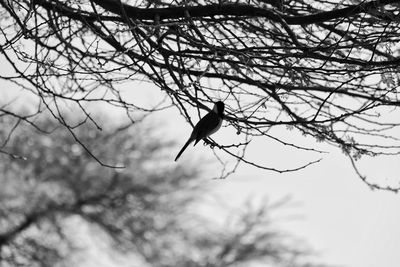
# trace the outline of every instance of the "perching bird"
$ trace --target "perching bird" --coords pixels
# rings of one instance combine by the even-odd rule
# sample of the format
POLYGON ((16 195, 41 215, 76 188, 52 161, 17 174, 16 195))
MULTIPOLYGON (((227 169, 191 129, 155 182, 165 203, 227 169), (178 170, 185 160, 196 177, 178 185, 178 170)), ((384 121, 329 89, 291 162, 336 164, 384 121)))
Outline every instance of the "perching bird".
POLYGON ((198 122, 195 126, 188 140, 182 148, 174 160, 177 161, 180 156, 191 142, 195 141, 194 146, 201 140, 206 138, 217 131, 221 126, 223 120, 224 108, 224 103, 221 101, 217 101, 214 105, 213 109, 198 122))

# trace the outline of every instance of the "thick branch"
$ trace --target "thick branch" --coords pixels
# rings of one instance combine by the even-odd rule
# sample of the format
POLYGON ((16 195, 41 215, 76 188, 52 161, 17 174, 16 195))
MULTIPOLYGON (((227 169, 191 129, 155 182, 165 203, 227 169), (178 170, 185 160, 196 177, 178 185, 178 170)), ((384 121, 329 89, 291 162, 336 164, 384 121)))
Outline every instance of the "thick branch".
POLYGON ((353 5, 345 8, 328 11, 310 15, 298 16, 289 16, 282 14, 279 16, 275 11, 243 4, 217 4, 201 6, 186 6, 163 8, 149 8, 145 9, 132 6, 125 4, 119 4, 114 0, 92 0, 106 10, 122 16, 122 7, 128 16, 133 19, 144 20, 154 20, 157 16, 160 20, 173 19, 178 19, 185 18, 185 12, 188 12, 192 18, 198 18, 218 16, 229 16, 264 17, 276 22, 281 22, 282 18, 290 25, 300 25, 317 23, 327 21, 334 19, 353 16, 360 13, 364 13, 377 8, 377 7, 400 2, 400 0, 381 0, 366 2, 359 5, 353 5))

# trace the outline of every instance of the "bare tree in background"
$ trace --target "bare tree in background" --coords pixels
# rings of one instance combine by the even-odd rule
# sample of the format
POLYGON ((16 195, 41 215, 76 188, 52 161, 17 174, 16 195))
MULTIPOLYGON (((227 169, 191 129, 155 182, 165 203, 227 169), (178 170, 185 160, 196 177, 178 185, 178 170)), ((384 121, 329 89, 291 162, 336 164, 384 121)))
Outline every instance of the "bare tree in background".
MULTIPOLYGON (((0 154, 0 266, 71 266, 67 259, 82 249, 76 243, 76 236, 72 235, 70 224, 87 225, 96 236, 104 236, 118 252, 138 255, 139 259, 151 266, 248 266, 249 262, 262 262, 277 266, 318 266, 304 264, 304 243, 301 250, 285 241, 284 237, 271 228, 267 208, 247 209, 244 213, 237 213, 229 223, 230 227, 221 228, 212 224, 191 209, 205 191, 201 185, 200 172, 194 165, 167 167, 163 162, 171 145, 149 135, 142 135, 147 127, 143 125, 125 127, 101 135, 86 124, 77 131, 79 138, 87 144, 92 151, 115 158, 125 165, 124 169, 106 168, 94 162, 90 154, 77 144, 66 129, 49 120, 35 121, 41 128, 52 132, 47 134, 30 129, 30 125, 23 123, 15 131, 15 136, 4 148, 16 155, 26 155, 28 159, 13 159, 4 154, 0 154)), ((0 127, 12 127, 15 123, 14 119, 2 117, 0 121, 0 127)), ((139 266, 134 261, 131 266, 139 266)), ((82 240, 88 237, 77 236, 82 240)), ((103 119, 103 123, 112 124, 103 119)))
MULTIPOLYGON (((303 0, 193 1, 137 1, 97 0, 78 1, 44 0, 21 1, 0 0, 1 30, 0 52, 14 70, 16 75, 3 75, 2 79, 12 82, 38 96, 43 101, 37 112, 47 109, 64 125, 72 131, 72 127, 58 110, 61 101, 76 105, 76 109, 89 117, 84 105, 88 102, 99 101, 126 109, 127 113, 143 108, 124 99, 120 89, 123 84, 135 81, 148 81, 159 87, 167 98, 148 112, 174 105, 192 125, 197 119, 191 118, 191 106, 203 109, 215 100, 223 99, 227 107, 226 121, 235 128, 241 139, 236 144, 216 144, 226 153, 238 160, 266 169, 281 172, 297 170, 312 163, 296 167, 290 166, 284 170, 247 160, 243 153, 252 137, 274 140, 286 146, 319 153, 316 149, 302 146, 268 132, 271 127, 282 125, 306 135, 341 148, 353 162, 363 156, 398 155, 400 151, 398 108, 400 104, 399 96, 400 28, 399 0, 353 0, 335 1, 303 0)), ((31 117, 14 113, 4 106, 1 114, 15 116, 32 122, 31 117)), ((364 181, 374 188, 398 191, 399 187, 371 184, 360 174, 364 181)))

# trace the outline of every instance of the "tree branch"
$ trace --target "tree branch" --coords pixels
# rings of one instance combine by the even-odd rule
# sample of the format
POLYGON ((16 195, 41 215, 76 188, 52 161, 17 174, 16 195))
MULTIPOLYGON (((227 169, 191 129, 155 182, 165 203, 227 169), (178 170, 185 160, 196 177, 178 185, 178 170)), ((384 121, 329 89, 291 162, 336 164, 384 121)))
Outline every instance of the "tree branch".
MULTIPOLYGON (((279 15, 274 11, 245 4, 216 4, 200 6, 185 6, 162 8, 140 8, 125 4, 122 5, 126 13, 131 19, 146 20, 154 21, 157 16, 161 20, 185 18, 185 13, 189 12, 192 18, 200 18, 218 16, 230 16, 263 17, 276 22, 282 22, 280 16, 285 20, 288 25, 300 25, 317 23, 345 17, 349 17, 361 13, 367 12, 372 9, 389 4, 400 2, 399 0, 378 0, 363 3, 358 5, 352 5, 345 8, 322 12, 316 14, 299 16, 288 16, 283 14, 279 15)), ((122 11, 119 4, 114 0, 92 0, 106 10, 118 15, 122 15, 122 11)))

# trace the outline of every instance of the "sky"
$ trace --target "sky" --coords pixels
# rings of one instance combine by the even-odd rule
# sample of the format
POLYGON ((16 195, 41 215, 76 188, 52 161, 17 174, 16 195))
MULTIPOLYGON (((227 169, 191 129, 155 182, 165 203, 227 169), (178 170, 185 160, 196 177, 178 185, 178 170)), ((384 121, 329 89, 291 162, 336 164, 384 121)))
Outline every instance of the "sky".
POLYGON ((217 181, 216 191, 223 196, 225 201, 239 206, 248 196, 261 200, 266 196, 272 201, 277 200, 286 196, 291 196, 291 202, 295 205, 290 205, 281 212, 277 210, 275 215, 277 224, 284 230, 293 235, 304 240, 317 253, 317 258, 323 262, 342 266, 365 267, 373 267, 380 266, 393 267, 398 266, 400 259, 399 249, 400 245, 400 201, 398 195, 386 192, 372 191, 361 182, 355 175, 349 163, 340 153, 332 152, 316 165, 295 173, 285 174, 274 174, 252 169, 244 165, 235 175, 223 181, 217 181))
MULTIPOLYGON (((223 180, 211 179, 221 171, 213 162, 212 152, 209 148, 201 145, 188 148, 179 161, 202 161, 205 157, 212 165, 204 165, 208 170, 203 182, 210 188, 210 198, 217 196, 229 207, 242 207, 246 201, 262 204, 278 201, 283 198, 291 197, 287 207, 275 210, 272 215, 276 226, 283 231, 289 233, 303 242, 305 247, 312 248, 319 262, 341 266, 356 267, 398 267, 400 260, 400 197, 394 193, 370 190, 356 175, 349 161, 339 149, 319 143, 310 138, 303 138, 295 132, 290 132, 283 128, 272 129, 276 135, 291 141, 315 146, 328 152, 322 155, 282 148, 272 141, 258 139, 251 142, 247 156, 271 167, 295 167, 322 157, 322 161, 299 171, 281 174, 274 172, 262 170, 242 164, 234 174, 223 180)), ((161 122, 160 126, 168 139, 175 139, 179 144, 189 136, 191 128, 178 113, 176 109, 171 109, 155 115, 153 119, 161 122)), ((363 171, 375 177, 400 180, 400 166, 398 157, 393 157, 364 162, 363 171)), ((157 102, 160 96, 160 90, 144 83, 126 90, 127 101, 134 101, 138 103, 153 104, 157 102)), ((199 205, 199 212, 212 219, 219 220, 224 211, 224 206, 217 208, 209 206, 206 199, 203 205, 199 205)), ((223 128, 213 136, 215 141, 228 143, 237 137, 233 128, 228 126, 223 128)), ((20 93, 0 79, 1 99, 6 99, 20 93)), ((103 259, 100 266, 122 266, 120 262, 116 263, 113 259, 103 259)), ((94 266, 99 260, 96 250, 90 252, 94 261, 89 260, 87 266, 94 266)), ((174 164, 175 150, 171 154, 171 165, 174 164)), ((5 70, 3 65, 0 71, 5 70)))
MULTIPOLYGON (((272 215, 278 228, 305 242, 305 246, 312 249, 318 262, 347 267, 398 267, 400 260, 400 195, 389 192, 372 190, 361 181, 354 170, 349 159, 337 148, 322 143, 317 143, 311 138, 305 138, 294 131, 289 131, 282 127, 270 130, 274 134, 294 143, 299 143, 328 152, 322 155, 285 148, 272 141, 257 139, 253 140, 247 152, 248 157, 271 167, 291 168, 300 166, 310 161, 322 158, 320 162, 299 171, 282 174, 258 169, 242 163, 237 171, 226 179, 211 179, 219 174, 219 167, 209 170, 209 176, 204 176, 204 181, 211 190, 210 196, 215 195, 228 206, 242 208, 244 203, 250 200, 260 205, 277 201, 290 197, 287 207, 274 211, 272 215)), ((360 169, 370 180, 378 182, 400 182, 400 171, 399 156, 363 159, 358 162, 360 169)), ((178 113, 177 110, 169 110, 156 115, 156 119, 165 123, 164 130, 167 138, 175 139, 182 143, 190 136, 191 128, 178 113)), ((194 149, 191 145, 181 156, 180 161, 201 161, 205 158, 212 163, 213 157, 210 148, 198 144, 194 149)), ((215 141, 229 144, 237 139, 236 131, 225 122, 220 130, 212 136, 215 141)), ((219 208, 205 204, 201 209, 202 213, 212 219, 219 220, 223 207, 219 208)), ((143 102, 150 103, 159 97, 159 89, 154 88, 146 90, 143 102)), ((175 153, 171 153, 171 164, 174 164, 175 153)), ((180 151, 178 146, 176 152, 180 151)))

